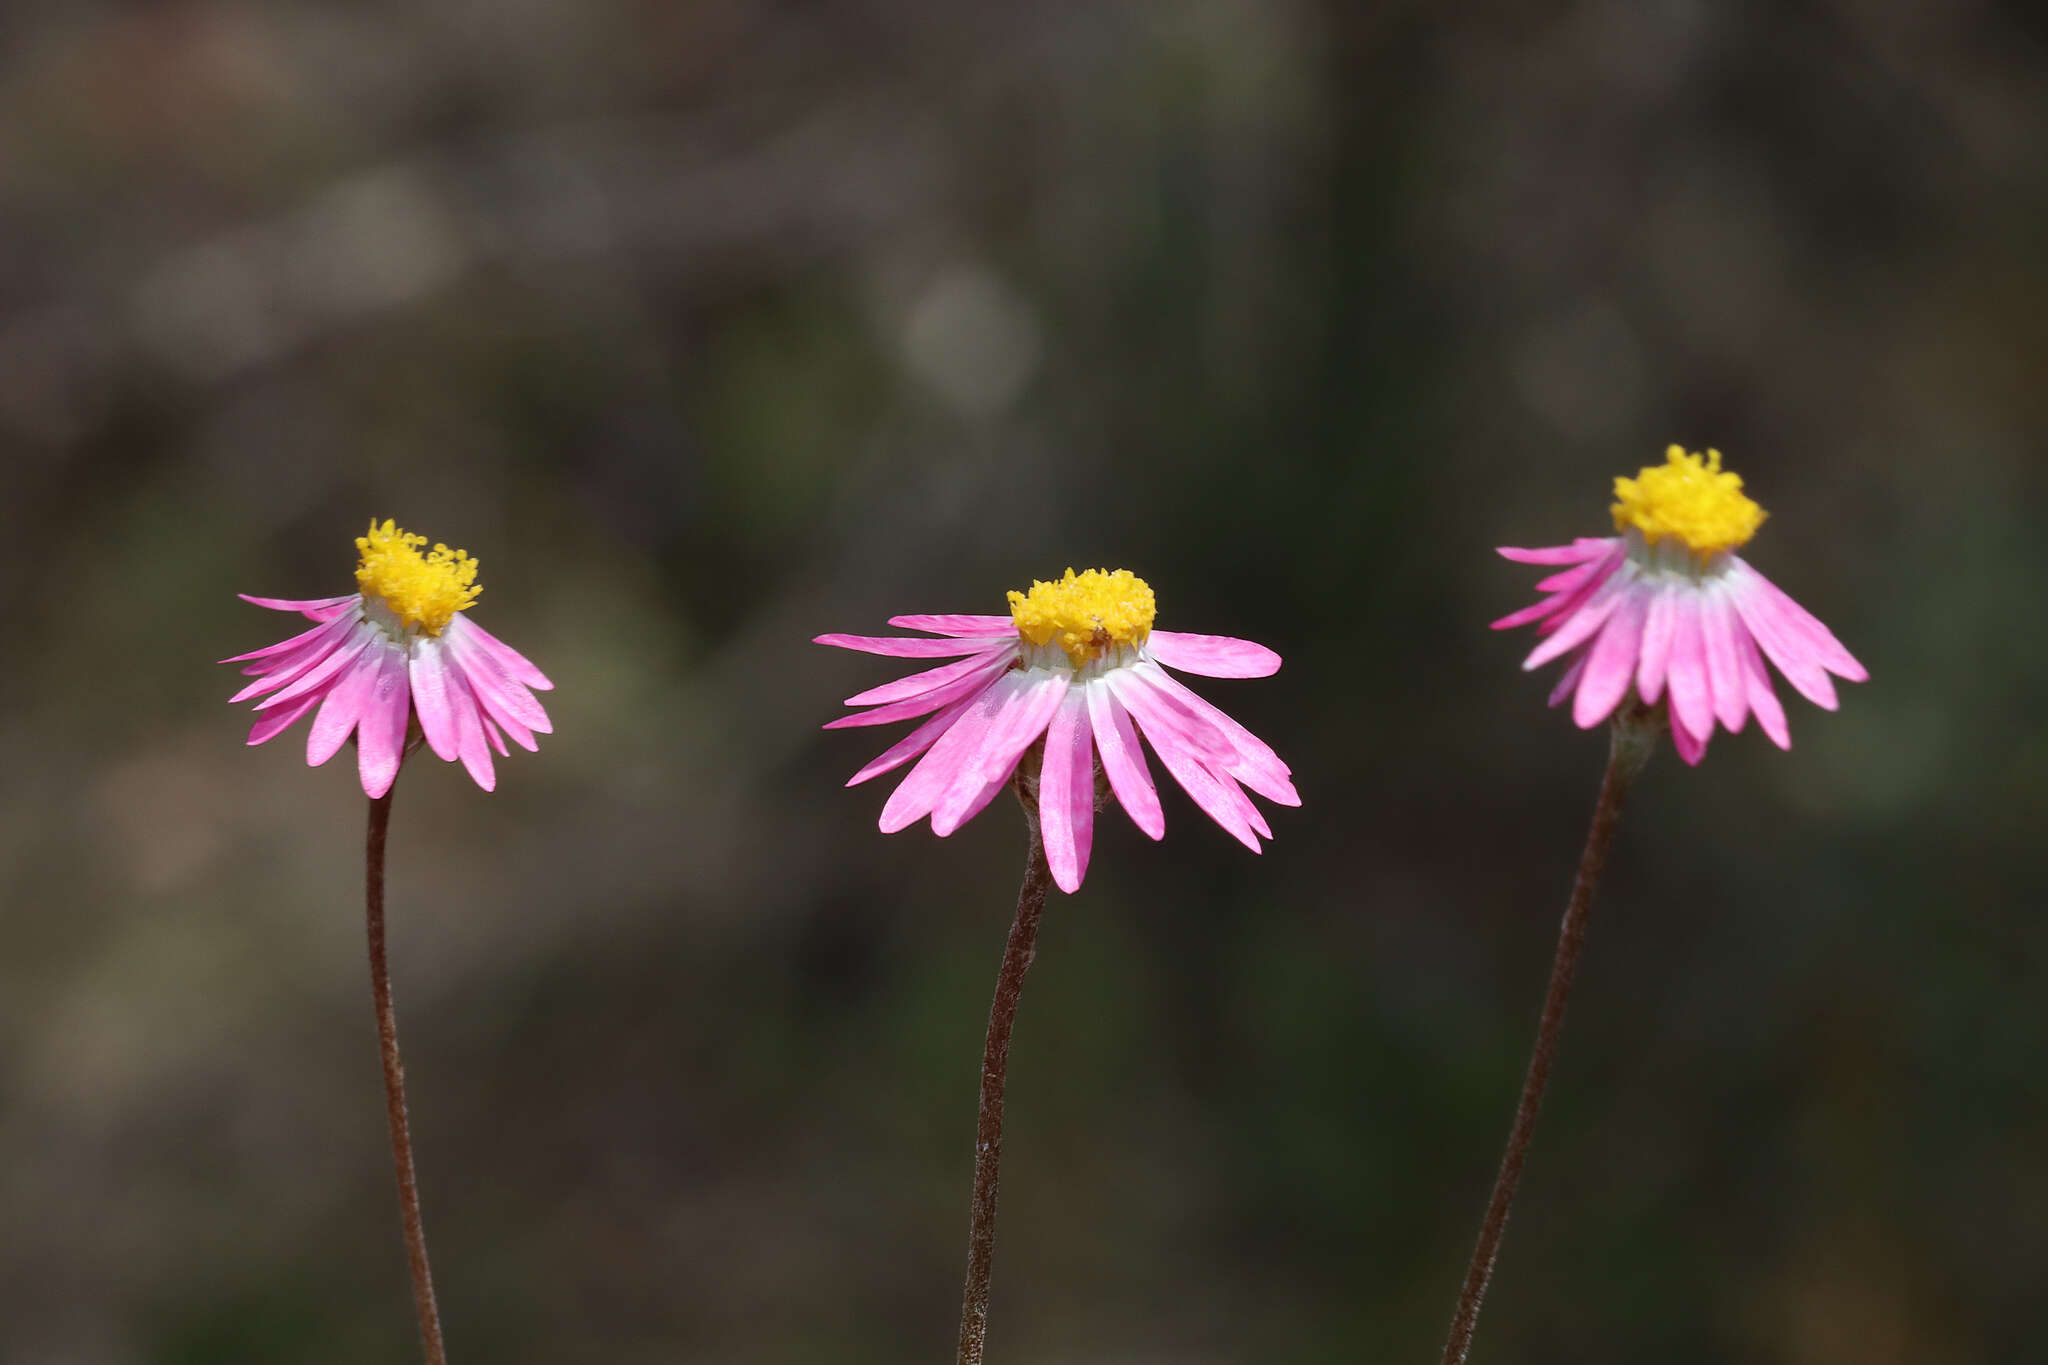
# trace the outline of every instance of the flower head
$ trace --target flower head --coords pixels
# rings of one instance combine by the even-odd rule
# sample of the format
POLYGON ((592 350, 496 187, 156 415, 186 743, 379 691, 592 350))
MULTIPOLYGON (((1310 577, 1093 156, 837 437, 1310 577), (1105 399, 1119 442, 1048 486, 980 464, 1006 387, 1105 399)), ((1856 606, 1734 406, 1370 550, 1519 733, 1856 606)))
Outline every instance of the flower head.
POLYGON ((523 656, 462 615, 478 596, 477 561, 440 543, 423 553, 426 540, 385 520, 356 540, 358 593, 325 599, 288 600, 241 596, 256 606, 301 613, 316 626, 289 639, 221 662, 246 664, 242 671, 259 679, 231 698, 232 703, 263 696, 247 743, 264 743, 312 712, 307 761, 316 767, 332 757, 353 732, 363 790, 374 799, 388 792, 404 755, 409 721, 416 713, 426 744, 443 760, 460 760, 485 791, 496 785, 490 750, 507 755, 506 736, 532 752, 535 734, 551 733, 551 722, 530 689, 550 689, 552 683, 523 656))
POLYGON ((1139 828, 1155 840, 1164 836, 1164 814, 1138 738, 1141 733, 1174 778, 1212 819, 1256 853, 1271 830, 1244 788, 1285 806, 1300 805, 1288 768, 1265 743, 1165 672, 1169 668, 1214 678, 1268 677, 1281 665, 1275 652, 1243 639, 1152 630, 1156 602, 1150 586, 1128 571, 1068 570, 1063 578, 1009 594, 1011 615, 915 615, 890 618, 889 625, 928 633, 927 637, 818 636, 817 643, 895 657, 957 660, 849 697, 846 704, 872 708, 828 723, 828 729, 929 718, 848 780, 849 787, 918 760, 882 809, 880 828, 893 833, 929 816, 935 834, 947 836, 981 810, 1009 782, 1028 751, 1043 737, 1037 803, 1044 848, 1055 882, 1068 893, 1082 885, 1092 846, 1098 765, 1115 797, 1139 828))
POLYGON ((1502 547, 1498 553, 1517 562, 1561 567, 1536 586, 1549 596, 1492 624, 1498 630, 1535 622, 1543 639, 1524 662, 1525 671, 1559 658, 1568 665, 1550 699, 1553 706, 1571 696, 1575 723, 1587 728, 1607 718, 1632 692, 1647 707, 1667 697, 1674 745, 1687 763, 1698 763, 1717 724, 1734 734, 1751 716, 1779 748, 1790 748, 1788 723, 1763 662, 1766 657, 1803 697, 1830 711, 1838 704, 1830 675, 1861 682, 1868 674, 1824 625, 1733 552, 1751 539, 1767 514, 1742 492, 1741 478, 1721 469, 1718 450, 1703 457, 1673 445, 1664 463, 1615 480, 1615 538, 1580 538, 1567 546, 1530 549, 1502 547))

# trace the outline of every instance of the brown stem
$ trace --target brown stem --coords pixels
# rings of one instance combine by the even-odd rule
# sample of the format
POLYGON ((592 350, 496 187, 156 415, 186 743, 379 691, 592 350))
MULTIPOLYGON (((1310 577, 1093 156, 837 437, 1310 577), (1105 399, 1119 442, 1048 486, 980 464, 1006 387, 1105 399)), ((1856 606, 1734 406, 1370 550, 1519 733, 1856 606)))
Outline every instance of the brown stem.
POLYGON ((1025 804, 1028 841, 1027 864, 1001 966, 988 1025, 982 1070, 972 1202, 970 1244, 957 1355, 958 1365, 980 1365, 987 1327, 994 1244, 1006 1074, 1011 1035, 1026 974, 1035 956, 1035 938, 1052 880, 1043 854, 1035 801, 1026 799, 1025 804))
POLYGON ((387 1111, 401 1215, 426 1365, 445 1365, 445 1355, 422 1224, 408 1123, 403 1070, 387 971, 384 905, 385 852, 391 795, 370 799, 366 847, 366 917, 372 990, 380 1042, 387 1111))
POLYGON ((1609 760, 1561 930, 1536 1039, 1507 1146, 1463 1285, 1440 1365, 1464 1365, 1479 1311, 1488 1286, 1550 1074, 1592 903, 1630 783, 1646 759, 1663 724, 1662 715, 1635 708, 1617 716, 1612 729, 1609 760))

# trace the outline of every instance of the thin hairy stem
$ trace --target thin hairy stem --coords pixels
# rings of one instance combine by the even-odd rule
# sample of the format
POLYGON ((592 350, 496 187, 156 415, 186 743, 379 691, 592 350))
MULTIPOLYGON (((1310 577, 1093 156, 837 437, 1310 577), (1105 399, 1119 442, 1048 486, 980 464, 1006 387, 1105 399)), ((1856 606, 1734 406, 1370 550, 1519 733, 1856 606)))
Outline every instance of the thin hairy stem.
POLYGON ((1035 939, 1052 880, 1043 854, 1035 801, 1025 800, 1028 842, 1027 865, 999 973, 987 1031, 982 1070, 972 1200, 970 1243, 957 1354, 958 1365, 980 1365, 986 1335, 994 1247, 1006 1077, 1011 1035, 1026 974, 1035 956, 1035 939))
POLYGON ((1653 747, 1656 732, 1647 713, 1633 709, 1614 721, 1607 767, 1561 930, 1534 1046, 1505 1152, 1463 1285, 1440 1365, 1463 1365, 1467 1358, 1477 1318, 1490 1279, 1551 1072, 1591 908, 1629 786, 1653 747))
POLYGON ((403 1070, 387 971, 384 903, 385 853, 391 798, 388 794, 370 800, 366 844, 366 918, 372 990, 380 1043, 388 1120, 403 1228, 426 1365, 445 1365, 446 1360, 421 1217, 407 1113, 403 1070))

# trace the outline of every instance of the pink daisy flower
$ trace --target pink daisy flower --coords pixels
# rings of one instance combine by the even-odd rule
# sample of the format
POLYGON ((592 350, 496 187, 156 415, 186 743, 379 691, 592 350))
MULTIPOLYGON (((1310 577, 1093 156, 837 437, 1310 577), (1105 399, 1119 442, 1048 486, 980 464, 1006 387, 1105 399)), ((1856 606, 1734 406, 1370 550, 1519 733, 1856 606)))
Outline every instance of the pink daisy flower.
POLYGON ((919 759, 881 810, 880 829, 893 833, 929 816, 934 834, 947 836, 980 811, 1007 784, 1034 741, 1045 739, 1037 796, 1044 849, 1055 883, 1069 894, 1082 885, 1092 846, 1098 764, 1116 798, 1140 830, 1156 840, 1164 836, 1164 814, 1138 738, 1141 733, 1173 777, 1205 813, 1255 853, 1272 831, 1244 789, 1286 806, 1300 805, 1288 768, 1265 743, 1168 674, 1167 668, 1209 677, 1248 678, 1273 675, 1282 660, 1262 645, 1233 638, 1152 630, 1156 602, 1151 587, 1128 571, 1067 571, 1063 579, 1010 593, 1010 615, 913 615, 890 618, 889 624, 938 637, 864 637, 830 633, 815 638, 821 644, 903 658, 958 659, 850 697, 846 704, 872 708, 828 723, 827 730, 930 717, 848 780, 853 786, 919 759))
POLYGON ((1801 695, 1826 710, 1838 706, 1831 674, 1858 683, 1868 674, 1822 623, 1733 552, 1750 540, 1767 514, 1743 493, 1740 476, 1721 470, 1718 450, 1701 457, 1673 445, 1663 465, 1644 467, 1635 479, 1616 478, 1612 514, 1619 537, 1576 539, 1571 545, 1532 549, 1501 547, 1498 553, 1517 562, 1562 568, 1536 585, 1546 599, 1491 623, 1498 630, 1535 622, 1544 639, 1523 662, 1525 671, 1561 658, 1567 666, 1549 701, 1554 706, 1571 696, 1575 723, 1585 729, 1605 719, 1633 693, 1647 707, 1667 697, 1674 745, 1687 764, 1698 764, 1717 725, 1735 734, 1752 714, 1778 748, 1791 747, 1786 717, 1763 662, 1768 659, 1801 695))
POLYGON ((507 756, 506 735, 530 752, 538 748, 533 735, 551 733, 551 722, 530 689, 550 689, 553 685, 529 660, 462 615, 478 595, 477 561, 442 544, 423 554, 424 537, 404 532, 388 519, 355 541, 362 557, 356 571, 359 593, 309 601, 240 596, 254 605, 301 614, 318 624, 289 639, 221 662, 247 664, 241 672, 258 678, 229 700, 236 703, 263 696, 247 743, 261 745, 312 712, 307 763, 322 765, 355 733, 361 784, 371 799, 388 793, 404 756, 409 721, 415 713, 426 744, 444 761, 460 759, 478 785, 488 791, 496 784, 490 749, 507 756))

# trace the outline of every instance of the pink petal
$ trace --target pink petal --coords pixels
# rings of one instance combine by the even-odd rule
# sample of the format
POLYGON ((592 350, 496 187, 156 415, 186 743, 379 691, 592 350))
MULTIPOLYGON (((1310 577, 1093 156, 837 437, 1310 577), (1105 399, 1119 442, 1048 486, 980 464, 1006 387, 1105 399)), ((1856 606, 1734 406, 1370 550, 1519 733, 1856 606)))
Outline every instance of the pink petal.
POLYGON ((1692 766, 1697 766, 1706 751, 1711 731, 1711 722, 1708 736, 1696 737, 1690 733, 1682 726, 1674 723, 1671 727, 1671 733, 1675 749, 1683 761, 1692 766))
POLYGON ((1667 582, 1659 582, 1649 602, 1640 645, 1636 682, 1637 694, 1645 705, 1655 705, 1663 691, 1673 635, 1675 597, 1678 590, 1667 582))
POLYGON ((1752 580, 1774 604, 1791 635, 1805 642, 1813 656, 1828 670, 1851 682, 1865 682, 1868 677, 1867 670, 1846 649, 1826 626, 1776 585, 1738 557, 1735 561, 1737 576, 1752 580))
POLYGON ((1232 756, 1221 765, 1223 770, 1266 798, 1282 805, 1297 807, 1302 803, 1290 779, 1291 770, 1270 747, 1233 718, 1173 678, 1162 674, 1161 679, 1168 691, 1198 716, 1221 731, 1234 748, 1232 756))
POLYGON ((252 746, 264 743, 294 724, 323 700, 322 696, 315 695, 303 698, 289 706, 261 714, 251 728, 246 743, 252 746))
POLYGON ((1636 668, 1647 606, 1645 587, 1638 582, 1622 592, 1622 598, 1586 655, 1585 668, 1574 699, 1573 718, 1578 727, 1588 728, 1606 719, 1630 688, 1636 668))
POLYGON ((308 734, 307 757, 309 765, 318 766, 332 758, 356 727, 364 703, 376 681, 384 651, 382 646, 377 652, 359 653, 350 657, 351 667, 326 693, 308 734))
POLYGON ((478 703, 463 672, 451 667, 445 671, 449 707, 455 721, 458 753, 465 768, 479 787, 488 792, 495 789, 495 770, 478 703))
POLYGON ((1814 704, 1830 711, 1839 706, 1833 683, 1807 643, 1789 626, 1776 600, 1765 589, 1768 585, 1759 574, 1732 584, 1731 596, 1738 613, 1753 638, 1794 688, 1814 704))
POLYGON ((1221 827, 1255 853, 1262 851, 1257 837, 1240 804, 1243 794, 1224 788, 1228 778, 1220 779, 1206 767, 1199 752, 1186 744, 1177 732, 1154 730, 1142 713, 1134 713, 1148 740, 1169 772, 1201 809, 1221 827))
POLYGON ((298 612, 316 621, 324 621, 342 613, 349 605, 360 602, 360 593, 323 599, 298 600, 257 597, 246 594, 236 594, 243 600, 252 604, 274 610, 298 612))
POLYGON ((1547 700, 1547 706, 1554 708, 1574 694, 1587 663, 1587 652, 1582 650, 1573 657, 1553 688, 1547 700))
POLYGON ((392 648, 376 626, 365 623, 354 627, 352 635, 318 663, 307 669, 287 685, 257 704, 258 711, 273 708, 327 687, 332 680, 368 651, 379 648, 392 648))
POLYGON ((892 793, 879 816, 879 828, 885 833, 897 832, 929 814, 933 806, 966 770, 973 766, 975 779, 980 780, 976 758, 980 743, 1013 693, 1021 686, 1018 674, 1004 674, 974 696, 954 724, 942 734, 892 793))
POLYGON ((1276 652, 1259 644, 1230 637, 1155 631, 1148 636, 1146 652, 1161 664, 1188 673, 1217 678, 1250 678, 1270 676, 1280 668, 1281 658, 1276 652))
POLYGON ((1093 819, 1095 806, 1094 759, 1090 737, 1087 688, 1067 690, 1047 729, 1039 785, 1039 814, 1044 849, 1054 881, 1065 892, 1072 893, 1081 887, 1092 849, 1093 819))
POLYGON ((1112 790, 1120 803, 1141 831, 1156 841, 1164 836, 1163 811, 1129 715, 1108 686, 1097 680, 1084 685, 1094 739, 1112 790))
POLYGON ((1596 559, 1553 574, 1537 582, 1534 586, 1538 593, 1564 593, 1584 584, 1586 580, 1594 575, 1600 564, 1596 559))
POLYGON ((443 761, 454 761, 459 755, 459 727, 450 700, 442 642, 427 637, 414 643, 409 664, 412 699, 426 740, 432 751, 443 761))
POLYGON ((1746 694, 1750 708, 1756 715, 1761 729, 1781 749, 1790 749, 1790 735, 1785 713, 1776 695, 1755 640, 1737 623, 1736 640, 1742 660, 1746 694))
POLYGON ((1714 708, 1708 677, 1697 592, 1681 589, 1675 593, 1673 608, 1674 620, 1667 681, 1674 732, 1683 730, 1703 746, 1714 726, 1714 708))
POLYGON ((1539 565, 1558 565, 1573 564, 1598 558, 1612 546, 1619 543, 1618 538, 1580 538, 1568 546, 1533 548, 1497 547, 1497 553, 1514 562, 1539 565))
POLYGON ((1601 628, 1622 597, 1632 576, 1619 571, 1608 576, 1554 633, 1537 645, 1521 666, 1529 671, 1563 654, 1589 639, 1601 628))
POLYGON ((1722 726, 1732 734, 1740 732, 1747 720, 1747 689, 1735 643, 1732 612, 1723 593, 1710 582, 1700 592, 1700 617, 1709 687, 1714 699, 1716 714, 1722 726))
POLYGON ((928 614, 890 617, 887 624, 893 627, 926 631, 954 637, 988 637, 1005 635, 1015 638, 1016 630, 1013 618, 1008 615, 928 614))
POLYGON ((1150 737, 1157 730, 1170 730, 1180 736, 1183 745, 1220 764, 1229 761, 1236 753, 1235 747, 1221 730, 1196 713, 1176 695, 1174 681, 1154 664, 1142 663, 1109 671, 1103 677, 1150 737))
POLYGON ((528 687, 539 690, 553 690, 553 683, 525 657, 465 615, 458 615, 450 621, 443 635, 452 633, 474 644, 493 657, 508 675, 528 687))
POLYGON ((364 695, 357 730, 359 776, 366 795, 374 799, 387 793, 398 774, 410 711, 405 651, 396 648, 382 652, 377 672, 364 695))
POLYGON ((982 656, 972 656, 917 673, 867 690, 846 699, 844 704, 850 706, 878 705, 916 697, 988 667, 990 662, 982 656))
POLYGON ((827 723, 821 728, 832 729, 880 725, 928 714, 964 697, 978 693, 1010 671, 1008 658, 999 656, 985 662, 982 668, 954 682, 906 700, 877 707, 871 710, 841 717, 827 723))
POLYGON ((258 681, 245 686, 228 700, 235 705, 251 698, 289 685, 302 677, 345 643, 357 626, 350 618, 337 618, 314 628, 311 639, 297 647, 291 654, 281 656, 243 671, 261 674, 258 681))
POLYGON ((442 638, 448 649, 448 661, 462 672, 479 700, 494 714, 501 715, 532 731, 544 734, 551 733, 552 727, 543 707, 523 683, 512 677, 495 655, 481 645, 473 631, 447 632, 442 638))
POLYGON ((330 623, 322 622, 302 632, 277 643, 243 654, 216 661, 223 664, 273 658, 288 653, 305 645, 320 636, 330 623))
POLYGON ((1014 647, 1020 642, 1014 633, 1003 639, 942 639, 903 637, 864 637, 840 634, 830 634, 814 637, 814 643, 881 655, 911 658, 937 658, 989 653, 1014 647))
MULTIPOLYGON (((482 723, 489 743, 500 757, 509 757, 509 751, 504 735, 491 716, 487 715, 483 716, 482 723)), ((529 735, 528 749, 533 751, 529 735)))
POLYGON ((845 785, 851 787, 893 770, 928 749, 944 731, 950 727, 973 702, 971 697, 954 703, 941 711, 888 749, 853 776, 845 785))
POLYGON ((954 782, 934 803, 931 819, 934 834, 946 838, 986 805, 1000 785, 1009 779, 1024 751, 1045 732, 1069 687, 1071 674, 1064 670, 1033 670, 1016 673, 1019 682, 990 726, 985 730, 970 767, 963 769, 954 782))

